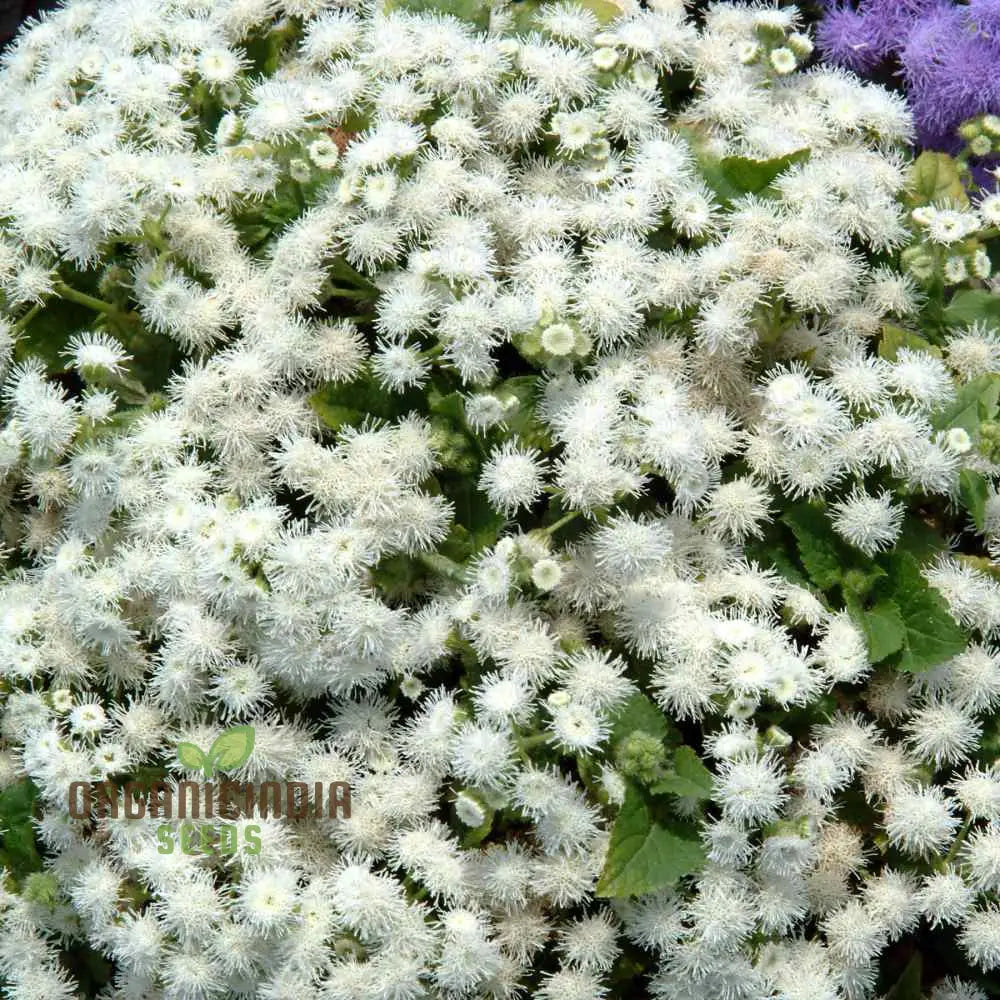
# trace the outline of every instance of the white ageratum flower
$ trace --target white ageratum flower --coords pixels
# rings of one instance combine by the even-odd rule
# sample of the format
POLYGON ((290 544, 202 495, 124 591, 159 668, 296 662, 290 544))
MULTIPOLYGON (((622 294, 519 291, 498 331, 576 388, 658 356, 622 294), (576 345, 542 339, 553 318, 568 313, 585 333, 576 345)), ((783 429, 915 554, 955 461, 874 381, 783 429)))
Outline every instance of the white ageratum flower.
POLYGON ((106 714, 101 704, 95 701, 88 701, 77 705, 70 711, 68 720, 70 727, 73 732, 82 736, 93 736, 99 733, 104 729, 108 722, 106 714))
POLYGON ((590 752, 598 749, 610 734, 610 728, 605 718, 595 709, 581 702, 568 701, 564 704, 552 704, 550 699, 549 709, 551 716, 549 724, 553 742, 571 752, 590 752))
POLYGON ((541 591, 549 591, 558 585, 563 575, 563 571, 558 560, 550 558, 544 558, 535 562, 532 567, 531 574, 532 583, 541 591))
POLYGON ((740 542, 748 537, 759 537, 763 532, 763 525, 770 521, 773 514, 769 489, 749 478, 739 477, 729 482, 719 485, 708 499, 705 515, 715 528, 740 542))
POLYGON ((759 757, 748 756, 720 760, 713 796, 722 808, 724 817, 745 826, 758 826, 776 819, 787 796, 784 790, 785 778, 782 766, 778 758, 772 754, 765 754, 759 757))
POLYGON ((899 535, 905 510, 902 505, 893 503, 893 494, 884 490, 876 496, 871 495, 862 486, 857 486, 842 500, 830 505, 831 519, 834 529, 851 544, 870 556, 891 546, 899 535))
POLYGON ((925 788, 909 787, 898 791, 890 797, 886 805, 884 823, 890 842, 900 850, 918 857, 926 856, 946 849, 960 823, 955 815, 952 801, 945 798, 943 791, 937 785, 925 788))
POLYGON ((87 332, 72 336, 63 352, 75 368, 84 373, 114 375, 121 374, 124 370, 124 364, 132 358, 123 348, 119 341, 107 334, 100 332, 87 332))
POLYGON ((298 897, 298 874, 291 869, 278 867, 259 871, 245 876, 239 887, 239 907, 242 918, 257 932, 266 934, 275 931, 291 919, 298 897))
POLYGON ((540 452, 534 448, 524 448, 514 441, 507 441, 493 451, 482 469, 479 480, 479 489, 486 493, 491 504, 500 512, 509 515, 521 508, 529 506, 539 499, 543 492, 545 465, 540 452))

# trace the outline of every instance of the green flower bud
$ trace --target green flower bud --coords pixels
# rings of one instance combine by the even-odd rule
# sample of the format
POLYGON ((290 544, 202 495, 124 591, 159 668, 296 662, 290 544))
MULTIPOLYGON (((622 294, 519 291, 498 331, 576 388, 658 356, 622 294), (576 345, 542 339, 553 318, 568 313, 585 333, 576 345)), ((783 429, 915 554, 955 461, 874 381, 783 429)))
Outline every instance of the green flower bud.
POLYGON ((22 895, 27 900, 50 908, 54 906, 59 898, 59 891, 58 880, 52 872, 46 871, 36 871, 27 875, 23 884, 22 895))
POLYGON ((616 755, 617 766, 623 775, 634 778, 646 785, 655 782, 666 764, 666 750, 661 740, 645 731, 639 730, 630 734, 619 746, 616 755))
POLYGON ((982 134, 982 127, 980 119, 970 119, 959 126, 958 130, 959 134, 966 142, 970 142, 982 134))
POLYGON ((971 153, 978 157, 983 157, 988 155, 992 152, 993 144, 989 136, 983 135, 978 135, 969 142, 969 148, 971 153))

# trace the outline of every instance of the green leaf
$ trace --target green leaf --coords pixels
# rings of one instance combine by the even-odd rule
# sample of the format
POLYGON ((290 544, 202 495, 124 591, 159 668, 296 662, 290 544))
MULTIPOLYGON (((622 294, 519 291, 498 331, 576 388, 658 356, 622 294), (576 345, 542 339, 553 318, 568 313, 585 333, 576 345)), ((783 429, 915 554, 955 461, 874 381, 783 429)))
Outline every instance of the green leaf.
POLYGON ((463 396, 458 392, 452 392, 445 395, 433 387, 428 394, 427 400, 430 412, 446 418, 458 428, 463 428, 465 424, 465 410, 463 396))
POLYGON ((842 579, 844 567, 843 557, 844 543, 837 538, 825 514, 808 504, 803 503, 791 507, 780 518, 792 531, 795 537, 800 559, 811 579, 820 589, 827 590, 837 585, 842 579))
POLYGON ((953 203, 963 207, 968 205, 968 198, 963 185, 954 159, 946 153, 926 151, 919 155, 911 167, 907 188, 914 205, 921 205, 935 203, 953 203))
POLYGON ((898 607, 904 628, 904 635, 899 665, 900 669, 909 672, 918 672, 932 668, 963 651, 967 642, 966 635, 952 617, 944 600, 923 578, 917 560, 908 552, 894 552, 890 560, 890 575, 892 582, 892 599, 898 607))
POLYGON ((720 201, 726 204, 747 194, 764 192, 780 173, 797 163, 806 161, 810 155, 810 149, 801 149, 782 156, 763 160, 735 156, 720 158, 712 151, 708 133, 697 126, 678 126, 674 129, 687 143, 698 164, 701 175, 720 201))
POLYGON ((191 770, 200 770, 206 765, 206 756, 201 749, 192 743, 184 742, 179 742, 177 748, 177 757, 182 766, 191 770))
POLYGON ((365 414, 360 411, 344 406, 328 402, 321 391, 310 395, 309 404, 325 426, 333 430, 338 430, 345 425, 358 425, 363 421, 365 414))
POLYGON ((613 718, 610 741, 613 748, 632 733, 640 730, 660 739, 665 739, 669 731, 668 723, 663 711, 649 698, 641 693, 636 693, 627 700, 613 718))
POLYGON ((537 417, 535 404, 539 389, 539 377, 533 376, 515 376, 504 381, 490 392, 502 401, 506 401, 512 396, 518 400, 519 405, 510 407, 504 418, 504 423, 511 434, 515 435, 525 444, 546 451, 553 446, 547 430, 537 417))
POLYGON ((15 877, 20 878, 41 867, 41 859, 37 851, 32 820, 37 789, 30 779, 25 778, 9 786, 0 793, 0 830, 2 834, 2 850, 0 854, 0 865, 8 868, 15 877))
POLYGON ((387 393, 369 373, 348 382, 327 383, 315 391, 310 397, 309 401, 312 408, 329 428, 336 430, 345 424, 359 425, 368 417, 391 421, 421 406, 425 396, 418 390, 412 390, 402 393, 387 393))
POLYGON ((995 419, 1000 408, 1000 377, 992 375, 982 375, 964 385, 959 389, 955 401, 932 416, 932 423, 935 428, 944 431, 957 427, 964 429, 973 437, 977 437, 980 421, 995 419))
POLYGON ((1000 296, 993 292, 979 289, 975 290, 963 290, 956 293, 943 311, 943 317, 946 324, 953 326, 966 326, 978 321, 984 321, 995 325, 1000 324, 1000 296))
POLYGON ((710 798, 713 785, 713 774, 706 768, 694 750, 685 744, 676 748, 674 755, 674 773, 666 775, 650 791, 655 794, 666 792, 682 797, 703 800, 710 798))
POLYGON ((912 956, 899 978, 886 995, 885 1000, 921 1000, 922 994, 922 955, 918 950, 912 956))
POLYGON ((248 725, 244 725, 230 728, 224 731, 215 739, 209 751, 208 757, 210 767, 214 770, 230 770, 244 764, 251 756, 255 740, 255 731, 253 727, 248 725))
POLYGON ((732 156, 723 158, 719 164, 721 174, 728 184, 741 194, 758 193, 772 183, 780 174, 793 165, 808 160, 812 151, 806 147, 775 158, 760 160, 744 157, 732 156))
POLYGON ((606 25, 622 15, 623 9, 621 6, 609 0, 578 0, 579 5, 593 13, 601 25, 606 25))
POLYGON ((705 853, 695 828, 679 824, 659 822, 642 792, 628 781, 625 800, 615 822, 605 864, 596 888, 596 895, 603 898, 618 898, 649 893, 675 884, 677 880, 701 866, 705 860, 705 853))
POLYGON ((864 590, 863 582, 870 583, 884 575, 884 571, 872 560, 850 546, 836 534, 826 515, 821 509, 804 502, 790 507, 780 518, 794 533, 800 560, 815 585, 825 591, 847 580, 851 581, 852 588, 859 592, 864 590))
POLYGON ((416 14, 427 12, 438 14, 449 14, 472 25, 481 30, 485 30, 489 23, 489 5, 481 0, 385 0, 384 5, 385 11, 401 10, 416 14))
POLYGON ((891 324, 884 324, 882 328, 883 334, 878 349, 879 356, 890 361, 896 360, 899 349, 904 348, 929 354, 939 358, 942 357, 942 351, 935 345, 913 332, 891 324))
POLYGON ((788 551, 791 543, 779 526, 773 522, 766 527, 762 537, 758 539, 749 539, 744 547, 747 558, 752 560, 765 567, 772 566, 786 581, 811 591, 812 585, 800 566, 796 563, 794 553, 788 551))
MULTIPOLYGON (((515 29, 523 34, 537 29, 536 14, 543 5, 543 0, 518 0, 509 6, 509 10, 512 15, 515 29)), ((622 8, 616 4, 603 0, 580 0, 580 5, 594 14, 602 25, 607 24, 622 14, 622 8)))
POLYGON ((986 479, 981 474, 969 469, 963 469, 960 474, 959 481, 959 491, 963 502, 972 517, 975 526, 978 532, 983 533, 985 529, 985 522, 986 504, 989 494, 989 485, 986 479))
POLYGON ((893 552, 905 551, 912 555, 920 565, 933 559, 947 548, 947 541, 940 532, 918 517, 906 516, 901 532, 894 545, 893 552))
POLYGON ((906 627, 899 606, 891 599, 883 599, 875 604, 872 608, 866 609, 848 604, 852 617, 866 637, 870 660, 876 664, 901 649, 906 638, 906 627))

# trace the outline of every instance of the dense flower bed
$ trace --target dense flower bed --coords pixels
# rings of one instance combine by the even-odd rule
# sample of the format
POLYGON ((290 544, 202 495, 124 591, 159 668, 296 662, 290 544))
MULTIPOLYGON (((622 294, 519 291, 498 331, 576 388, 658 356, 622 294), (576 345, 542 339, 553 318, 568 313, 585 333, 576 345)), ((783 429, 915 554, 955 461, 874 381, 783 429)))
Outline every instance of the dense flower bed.
MULTIPOLYGON (((608 4, 335 6, 320 0, 76 0, 18 37, 0 73, 0 252, 4 578, 0 591, 1 983, 8 998, 392 1000, 474 998, 725 1000, 989 997, 1000 968, 999 583, 995 562, 1000 536, 1000 301, 992 287, 1000 198, 975 187, 964 155, 911 154, 912 118, 901 97, 834 67, 815 66, 795 9, 713 4, 694 21, 677 2, 621 10, 608 4), (225 815, 221 779, 350 788, 350 815, 225 815), (203 784, 214 815, 167 821, 151 804, 203 784)), ((999 134, 992 117, 968 124, 966 141, 999 134)))

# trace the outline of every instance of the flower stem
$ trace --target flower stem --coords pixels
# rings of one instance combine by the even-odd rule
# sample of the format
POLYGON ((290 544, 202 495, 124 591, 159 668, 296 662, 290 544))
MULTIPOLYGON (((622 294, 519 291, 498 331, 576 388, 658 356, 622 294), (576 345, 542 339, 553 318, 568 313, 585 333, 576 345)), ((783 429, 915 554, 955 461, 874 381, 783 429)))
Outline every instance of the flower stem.
POLYGON ((465 575, 463 567, 440 553, 434 552, 427 552, 418 554, 418 560, 428 569, 436 573, 458 582, 463 581, 465 575))
POLYGON ((34 305, 28 312, 13 324, 10 331, 12 336, 16 336, 23 331, 38 314, 43 309, 43 305, 39 303, 34 305))
POLYGON ((938 871, 945 872, 957 855, 971 827, 972 821, 972 817, 970 813, 966 818, 958 832, 946 856, 937 864, 938 871))
POLYGON ((368 291, 330 285, 324 290, 332 297, 363 300, 372 298, 372 294, 368 291))
POLYGON ((540 529, 541 533, 549 536, 553 535, 563 527, 574 520, 581 513, 578 511, 571 511, 564 515, 556 521, 544 528, 540 529))
POLYGON ((61 282, 56 282, 53 289, 59 297, 105 314, 120 314, 120 310, 111 303, 79 291, 61 282))

